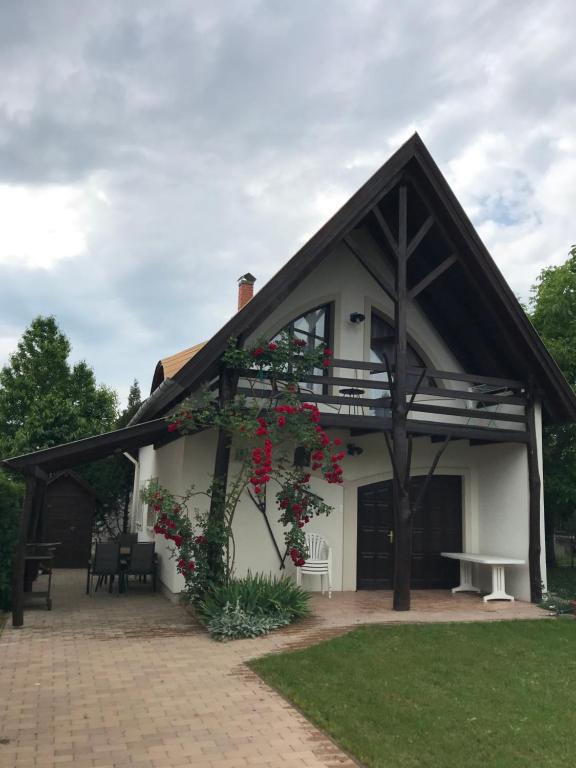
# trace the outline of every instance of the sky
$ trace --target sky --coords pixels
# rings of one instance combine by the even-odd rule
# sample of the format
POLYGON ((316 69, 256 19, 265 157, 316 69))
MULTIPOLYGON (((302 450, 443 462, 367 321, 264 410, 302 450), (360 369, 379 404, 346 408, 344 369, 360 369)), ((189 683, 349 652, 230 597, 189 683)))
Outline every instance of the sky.
POLYGON ((116 389, 124 400, 134 377, 147 395, 157 360, 209 337, 236 311, 237 277, 251 271, 260 288, 297 250, 415 130, 419 132, 515 293, 525 301, 541 268, 563 262, 576 238, 576 46, 576 3, 572 0, 353 0, 220 0, 201 3, 188 0, 48 0, 1 0, 0 13, 0 365, 6 363, 25 327, 38 314, 53 314, 73 345, 73 360, 86 359, 99 381, 116 389))

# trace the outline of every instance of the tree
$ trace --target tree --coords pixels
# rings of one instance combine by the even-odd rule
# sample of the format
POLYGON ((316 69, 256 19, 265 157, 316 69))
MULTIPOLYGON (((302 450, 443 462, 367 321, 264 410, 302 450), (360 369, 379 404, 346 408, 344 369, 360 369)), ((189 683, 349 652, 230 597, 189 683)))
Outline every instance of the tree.
POLYGON ((113 429, 117 418, 117 397, 114 391, 103 385, 97 385, 93 371, 84 361, 71 365, 68 359, 71 351, 70 342, 58 327, 55 318, 38 316, 25 331, 7 365, 0 372, 0 456, 7 457, 30 452, 113 429))
MULTIPOLYGON (((113 537, 120 532, 127 532, 129 523, 129 508, 133 485, 134 473, 134 465, 125 455, 115 455, 78 468, 79 473, 94 487, 98 494, 97 503, 96 526, 106 535, 113 537)), ((121 413, 115 423, 115 428, 120 429, 126 427, 142 403, 138 381, 134 380, 129 392, 127 406, 121 413)))
MULTIPOLYGON (((69 340, 59 328, 54 317, 37 316, 25 331, 7 365, 0 370, 0 457, 5 458, 31 452, 126 426, 141 404, 141 395, 137 380, 132 383, 126 408, 118 415, 117 394, 107 386, 97 384, 93 371, 84 360, 73 365, 69 360, 71 346, 69 340)), ((110 535, 127 530, 130 495, 132 490, 134 465, 123 456, 114 456, 75 468, 94 488, 97 495, 97 523, 102 522, 110 535)), ((22 489, 5 474, 0 475, 0 605, 7 602, 6 563, 13 547, 17 520, 17 497, 22 489)))
MULTIPOLYGON (((26 329, 15 351, 0 372, 0 457, 5 458, 68 442, 115 429, 118 422, 127 423, 140 397, 137 382, 132 386, 128 408, 118 416, 116 392, 103 385, 97 385, 93 371, 84 360, 72 365, 69 360, 71 345, 65 334, 60 330, 54 317, 38 316, 26 329)), ((76 468, 95 489, 99 511, 118 507, 124 509, 125 489, 133 474, 132 466, 126 458, 121 456, 76 468)))
POLYGON ((135 379, 130 388, 126 407, 119 416, 115 427, 119 429, 127 426, 142 404, 142 400, 139 382, 135 379))
MULTIPOLYGON (((576 246, 572 246, 568 259, 564 264, 542 270, 532 291, 530 302, 532 307, 531 320, 572 387, 576 389, 576 246)), ((554 530, 559 523, 566 525, 574 518, 576 507, 576 424, 546 427, 544 431, 544 485, 546 518, 547 550, 549 561, 555 560, 552 543, 554 530)))

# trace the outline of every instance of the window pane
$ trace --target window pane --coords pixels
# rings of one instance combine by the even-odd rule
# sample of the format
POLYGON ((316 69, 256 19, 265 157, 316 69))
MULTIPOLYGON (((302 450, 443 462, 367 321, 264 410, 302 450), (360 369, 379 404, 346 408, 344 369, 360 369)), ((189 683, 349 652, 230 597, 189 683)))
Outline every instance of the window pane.
POLYGON ((325 324, 325 308, 321 308, 307 313, 294 321, 294 329, 302 331, 319 337, 324 338, 325 324))

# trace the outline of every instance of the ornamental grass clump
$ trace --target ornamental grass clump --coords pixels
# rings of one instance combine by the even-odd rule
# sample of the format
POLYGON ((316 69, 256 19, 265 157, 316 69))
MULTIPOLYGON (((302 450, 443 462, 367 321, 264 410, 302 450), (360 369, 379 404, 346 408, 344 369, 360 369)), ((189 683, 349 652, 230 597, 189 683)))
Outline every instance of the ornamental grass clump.
POLYGON ((213 618, 207 625, 208 630, 214 639, 220 641, 225 641, 258 637, 290 623, 288 618, 280 615, 270 616, 261 616, 250 613, 241 608, 239 601, 234 605, 226 603, 221 613, 213 618))
POLYGON ((220 640, 254 637, 291 623, 310 614, 309 601, 309 594, 296 585, 289 577, 271 577, 260 574, 249 574, 243 578, 230 580, 227 584, 214 585, 197 605, 198 614, 207 627, 212 636, 220 640))

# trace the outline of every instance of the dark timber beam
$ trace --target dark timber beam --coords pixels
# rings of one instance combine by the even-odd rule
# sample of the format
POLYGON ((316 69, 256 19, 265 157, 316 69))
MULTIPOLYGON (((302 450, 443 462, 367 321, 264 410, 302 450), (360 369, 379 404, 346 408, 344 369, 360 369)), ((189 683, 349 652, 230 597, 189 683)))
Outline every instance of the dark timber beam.
POLYGON ((391 231, 378 206, 374 206, 372 211, 380 230, 383 234, 388 245, 396 258, 398 258, 399 246, 396 241, 392 232, 391 231))
POLYGON ((540 566, 541 550, 541 482, 538 459, 537 433, 536 426, 536 405, 534 395, 530 392, 527 414, 528 418, 528 438, 527 448, 529 491, 529 572, 531 600, 535 604, 541 601, 542 597, 541 564, 540 566))
MULTIPOLYGON (((220 525, 224 520, 231 447, 231 435, 220 427, 218 431, 213 474, 213 484, 209 512, 209 521, 220 525)), ((238 374, 232 374, 228 369, 224 368, 220 372, 219 385, 219 404, 222 409, 232 400, 235 394, 238 378, 238 374)), ((213 576, 217 578, 223 574, 223 566, 221 548, 216 544, 209 545, 207 555, 208 564, 213 576)))
POLYGON ((40 483, 46 482, 38 478, 36 472, 32 471, 26 474, 25 487, 25 493, 19 525, 18 535, 14 551, 12 574, 12 625, 16 628, 22 627, 24 622, 24 585, 26 544, 28 531, 32 521, 38 487, 40 483))
POLYGON ((454 254, 444 260, 421 280, 416 285, 411 288, 408 295, 410 299, 413 299, 449 268, 457 261, 457 256, 454 254))
POLYGON ((399 234, 397 256, 395 318, 394 338, 395 354, 395 372, 392 393, 392 449, 391 453, 394 481, 395 555, 393 609, 399 611, 410 610, 410 592, 413 518, 411 510, 409 494, 409 445, 407 429, 407 272, 407 187, 403 183, 399 189, 399 234))
POLYGON ((430 214, 421 226, 416 234, 409 243, 407 251, 407 258, 409 259, 413 254, 419 245, 433 225, 434 223, 434 218, 430 214))
POLYGON ((385 273, 379 260, 374 259, 371 255, 363 253, 356 245, 351 235, 347 235, 343 240, 344 243, 360 263, 378 284, 390 297, 394 302, 396 294, 393 283, 385 273))

